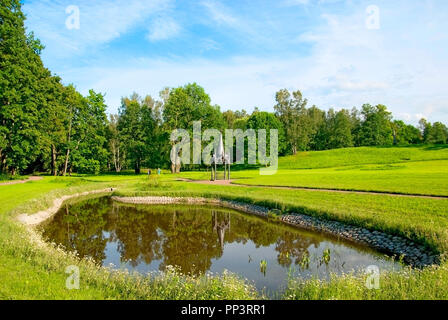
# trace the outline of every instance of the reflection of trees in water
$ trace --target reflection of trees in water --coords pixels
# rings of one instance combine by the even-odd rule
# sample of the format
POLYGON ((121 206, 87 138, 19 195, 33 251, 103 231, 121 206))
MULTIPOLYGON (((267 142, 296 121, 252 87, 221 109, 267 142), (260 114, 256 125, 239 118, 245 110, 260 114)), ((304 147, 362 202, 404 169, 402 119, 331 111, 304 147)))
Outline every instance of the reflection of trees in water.
POLYGON ((162 238, 157 229, 150 227, 149 215, 145 215, 140 213, 133 208, 128 208, 124 212, 121 208, 114 205, 114 208, 108 218, 107 231, 110 232, 110 241, 117 242, 117 249, 120 254, 121 262, 129 262, 131 266, 135 267, 142 262, 149 264, 154 260, 158 260, 162 258, 161 249, 160 249, 162 238))
POLYGON ((88 201, 70 206, 58 213, 51 224, 46 227, 44 236, 52 241, 63 244, 70 249, 76 249, 82 257, 89 256, 100 262, 104 261, 107 242, 116 242, 121 262, 128 262, 135 267, 141 263, 149 264, 154 261, 161 261, 159 269, 163 270, 169 265, 178 266, 182 272, 196 274, 209 270, 213 260, 222 257, 225 243, 246 243, 250 240, 258 247, 275 245, 275 249, 278 253, 278 262, 284 266, 289 266, 293 263, 298 264, 301 260, 304 252, 313 244, 318 245, 319 239, 306 237, 274 224, 267 223, 262 220, 238 214, 232 214, 228 211, 201 207, 161 206, 127 206, 116 204, 106 198, 88 200, 88 201), (109 233, 109 239, 103 236, 104 231, 109 233))
POLYGON ((158 224, 164 235, 164 239, 162 247, 164 258, 160 266, 160 270, 169 265, 179 266, 182 272, 195 274, 200 272, 204 272, 210 269, 212 259, 221 257, 221 253, 219 245, 216 240, 216 236, 210 232, 210 215, 200 208, 184 209, 179 208, 174 211, 171 221, 164 218, 160 219, 163 214, 154 216, 154 224, 158 224))
POLYGON ((279 264, 285 267, 289 267, 294 262, 297 266, 302 260, 304 254, 309 255, 308 248, 312 245, 318 247, 320 241, 318 239, 310 237, 299 237, 295 234, 290 232, 284 232, 278 240, 276 245, 276 249, 279 253, 277 260, 279 264))
POLYGON ((90 257, 97 261, 102 261, 106 258, 105 254, 105 250, 108 239, 103 236, 103 232, 107 222, 107 215, 109 208, 103 205, 104 199, 92 199, 85 202, 65 206, 54 218, 52 222, 44 228, 43 237, 62 245, 69 250, 75 250, 79 253, 80 257, 90 257))

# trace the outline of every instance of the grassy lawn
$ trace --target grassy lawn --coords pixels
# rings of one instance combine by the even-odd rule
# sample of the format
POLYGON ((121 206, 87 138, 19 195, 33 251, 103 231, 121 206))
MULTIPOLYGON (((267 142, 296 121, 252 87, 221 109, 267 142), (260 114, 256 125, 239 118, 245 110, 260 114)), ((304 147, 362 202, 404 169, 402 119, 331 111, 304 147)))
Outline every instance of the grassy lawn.
POLYGON ((280 169, 277 175, 260 177, 256 172, 236 172, 233 176, 237 179, 236 183, 254 185, 303 187, 314 188, 323 188, 345 190, 352 190, 384 192, 429 195, 448 195, 448 160, 441 160, 437 161, 426 161, 405 163, 378 165, 361 165, 350 167, 341 167, 322 169, 298 170, 286 170, 280 169))
MULTIPOLYGON (((179 175, 166 174, 159 177, 134 176, 130 174, 90 176, 76 176, 68 178, 45 177, 42 181, 0 187, 0 299, 237 299, 259 298, 254 288, 235 276, 189 278, 173 272, 157 277, 145 277, 118 272, 111 272, 88 261, 82 260, 50 245, 40 243, 35 235, 13 220, 14 214, 26 212, 31 213, 49 207, 53 199, 65 194, 74 194, 82 191, 118 187, 117 195, 133 196, 158 195, 211 197, 238 200, 279 209, 284 213, 296 212, 338 221, 403 236, 423 244, 445 255, 448 251, 448 199, 398 197, 369 194, 337 193, 332 192, 236 186, 205 185, 177 181, 178 177, 207 178, 207 173, 183 173, 179 175), (81 290, 68 291, 65 287, 65 268, 70 265, 78 265, 81 271, 81 290)), ((387 186, 387 191, 425 190, 430 194, 443 193, 444 180, 446 185, 446 160, 416 159, 416 161, 390 163, 392 167, 401 168, 384 170, 369 170, 390 164, 388 163, 365 163, 354 169, 355 162, 344 167, 339 164, 334 168, 317 168, 309 170, 291 169, 281 169, 275 177, 258 177, 258 171, 243 171, 233 173, 246 178, 244 183, 269 184, 267 179, 274 179, 275 185, 297 183, 299 173, 308 184, 320 182, 321 187, 327 184, 331 187, 353 189, 364 188, 363 180, 371 179, 370 183, 377 191, 382 186, 387 186)), ((444 262, 441 266, 381 275, 381 290, 367 290, 364 278, 351 275, 336 277, 328 282, 291 279, 284 299, 448 299, 448 263, 444 262)), ((433 158, 444 155, 446 149, 432 150, 404 148, 414 155, 428 154, 433 158)), ((393 155, 389 159, 398 159, 396 155, 401 153, 391 148, 393 155)), ((311 153, 309 158, 318 157, 311 153)), ((367 158, 359 155, 358 160, 367 158)))
MULTIPOLYGON (((301 153, 294 157, 281 158, 279 162, 279 169, 277 175, 267 176, 260 176, 258 170, 233 171, 232 176, 236 184, 314 188, 382 192, 422 195, 448 196, 448 149, 444 148, 439 149, 425 148, 360 148, 358 153, 351 149, 306 153, 301 153)), ((209 174, 204 172, 188 172, 181 175, 184 177, 199 180, 209 180, 209 174)))
POLYGON ((279 167, 283 169, 305 169, 326 168, 347 166, 371 164, 384 164, 399 163, 417 161, 442 160, 448 160, 448 145, 426 146, 392 147, 368 147, 340 149, 316 152, 299 152, 298 155, 285 157, 279 159, 279 167))

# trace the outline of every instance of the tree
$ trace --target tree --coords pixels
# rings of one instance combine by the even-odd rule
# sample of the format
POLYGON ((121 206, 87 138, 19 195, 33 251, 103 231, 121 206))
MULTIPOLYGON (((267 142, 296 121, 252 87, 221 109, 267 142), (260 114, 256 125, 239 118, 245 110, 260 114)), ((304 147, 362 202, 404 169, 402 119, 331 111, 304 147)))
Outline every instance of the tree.
POLYGON ((413 126, 405 124, 402 120, 395 120, 392 124, 393 135, 394 139, 394 145, 403 145, 416 144, 421 142, 422 140, 421 134, 419 130, 413 126))
POLYGON ((363 117, 363 119, 360 130, 360 145, 365 146, 385 146, 393 144, 393 132, 391 126, 391 121, 392 117, 390 112, 387 111, 387 107, 383 105, 372 106, 368 104, 363 105, 361 113, 363 117))
MULTIPOLYGON (((222 131, 226 125, 225 121, 219 107, 211 105, 211 99, 204 89, 195 83, 180 87, 170 90, 169 97, 164 105, 163 115, 164 123, 164 130, 168 136, 173 130, 182 129, 192 132, 194 121, 202 121, 202 130, 209 129, 216 129, 222 131)), ((180 171, 180 166, 172 163, 171 167, 172 173, 180 171)))
POLYGON ((278 130, 278 150, 281 155, 285 152, 286 146, 283 125, 273 113, 265 112, 254 112, 248 119, 246 124, 246 128, 255 130, 264 129, 267 131, 266 138, 267 150, 269 150, 270 142, 270 130, 278 130))
POLYGON ((448 135, 448 130, 446 126, 443 123, 439 122, 435 122, 429 129, 426 142, 432 144, 445 144, 447 143, 448 135))
POLYGON ((122 98, 122 104, 119 110, 119 117, 118 128, 124 144, 126 148, 127 159, 132 165, 136 174, 140 174, 141 172, 142 163, 145 159, 147 150, 146 146, 145 125, 153 126, 153 123, 145 123, 149 118, 144 113, 149 112, 147 106, 143 105, 140 97, 135 93, 129 98, 122 98))
POLYGON ((274 108, 277 116, 283 124, 285 131, 286 140, 293 154, 295 155, 299 149, 307 149, 309 142, 309 137, 311 122, 306 113, 306 106, 308 101, 304 99, 300 91, 293 92, 292 95, 288 90, 284 89, 276 93, 276 99, 277 103, 274 108))
POLYGON ((320 145, 320 141, 322 137, 322 133, 325 129, 326 121, 326 113, 313 105, 313 106, 306 111, 307 115, 309 118, 309 130, 308 137, 309 141, 308 145, 305 149, 315 150, 319 150, 321 146, 320 145))
POLYGON ((81 118, 84 123, 82 127, 78 126, 78 140, 72 156, 72 165, 73 169, 80 173, 85 173, 96 174, 107 169, 107 161, 109 156, 107 138, 107 127, 108 127, 106 111, 107 107, 104 100, 104 95, 93 90, 89 90, 89 94, 85 99, 85 108, 84 112, 80 113, 81 118))
POLYGON ((58 168, 59 156, 61 155, 64 144, 66 133, 64 122, 67 116, 67 111, 63 105, 63 96, 64 88, 60 81, 61 79, 57 77, 51 77, 47 79, 46 88, 47 101, 42 108, 39 115, 39 120, 41 135, 41 139, 40 143, 41 147, 41 151, 39 155, 45 162, 49 163, 49 167, 53 176, 58 175, 58 168))
POLYGON ((351 116, 350 111, 343 109, 337 112, 331 109, 327 114, 327 120, 326 118, 328 136, 327 149, 345 148, 352 147, 354 145, 352 133, 352 125, 351 116))
POLYGON ((231 129, 235 129, 234 126, 236 121, 237 121, 240 119, 247 118, 248 116, 247 112, 244 109, 240 111, 235 111, 235 112, 231 110, 226 111, 223 113, 223 117, 227 125, 227 127, 225 128, 231 129))
POLYGON ((118 115, 110 115, 107 137, 108 137, 110 154, 111 154, 112 162, 114 169, 117 173, 121 172, 124 164, 125 159, 125 155, 124 148, 122 148, 122 142, 120 137, 120 133, 118 129, 118 125, 119 117, 118 115))
POLYGON ((419 122, 419 128, 424 142, 427 142, 430 130, 431 130, 432 125, 426 119, 422 118, 419 122))
POLYGON ((42 80, 50 76, 49 70, 45 69, 39 56, 40 51, 44 48, 32 34, 27 35, 24 26, 25 17, 21 9, 21 2, 17 0, 3 0, 0 5, 0 127, 0 163, 2 172, 8 170, 13 175, 27 168, 28 164, 33 161, 39 149, 38 143, 39 139, 38 120, 39 108, 45 102, 45 97, 42 91, 42 80))

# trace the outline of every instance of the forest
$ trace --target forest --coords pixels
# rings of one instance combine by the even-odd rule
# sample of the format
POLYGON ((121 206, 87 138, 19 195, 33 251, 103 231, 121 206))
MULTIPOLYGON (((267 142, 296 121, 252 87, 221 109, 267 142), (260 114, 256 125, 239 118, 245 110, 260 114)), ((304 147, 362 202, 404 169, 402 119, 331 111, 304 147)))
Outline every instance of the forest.
POLYGON ((251 111, 222 111, 222 107, 212 104, 212 99, 200 85, 191 83, 175 88, 163 88, 158 97, 142 96, 135 93, 123 98, 117 114, 108 114, 104 94, 92 90, 86 95, 81 94, 73 84, 64 84, 63 80, 45 67, 40 56, 44 46, 34 34, 26 30, 24 22, 26 18, 21 9, 20 0, 2 1, 0 17, 0 173, 11 176, 36 172, 65 176, 73 173, 90 174, 121 171, 131 169, 138 173, 144 168, 169 168, 171 144, 169 138, 172 131, 179 128, 192 130, 193 121, 202 121, 202 129, 279 129, 279 155, 295 154, 300 151, 321 150, 365 146, 384 146, 422 144, 447 144, 448 127, 440 122, 431 123, 421 118, 418 128, 395 118, 384 104, 372 105, 367 103, 357 108, 335 110, 311 105, 299 90, 294 91, 283 89, 276 93, 272 112, 261 111, 257 108, 251 111))

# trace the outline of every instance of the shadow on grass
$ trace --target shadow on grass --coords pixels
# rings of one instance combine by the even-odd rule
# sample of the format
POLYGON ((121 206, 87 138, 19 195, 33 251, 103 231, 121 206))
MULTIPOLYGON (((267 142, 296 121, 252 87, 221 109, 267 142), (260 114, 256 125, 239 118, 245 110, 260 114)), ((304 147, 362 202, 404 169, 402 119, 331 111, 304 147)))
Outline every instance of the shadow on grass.
POLYGON ((446 144, 438 144, 440 145, 435 145, 425 146, 424 150, 431 151, 435 151, 439 150, 448 149, 448 145, 446 144))

